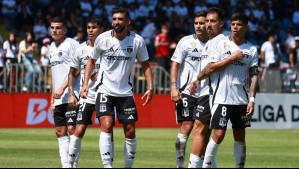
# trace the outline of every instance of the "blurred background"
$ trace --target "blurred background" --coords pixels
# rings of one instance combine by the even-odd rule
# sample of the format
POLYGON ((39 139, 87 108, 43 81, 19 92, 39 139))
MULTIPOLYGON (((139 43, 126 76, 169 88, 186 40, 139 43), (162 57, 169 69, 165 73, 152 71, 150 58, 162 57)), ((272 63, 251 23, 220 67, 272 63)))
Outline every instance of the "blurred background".
MULTIPOLYGON (((193 23, 193 16, 195 12, 207 9, 214 6, 222 8, 226 17, 224 34, 229 35, 230 31, 230 17, 235 12, 241 11, 246 13, 249 17, 249 21, 250 29, 247 35, 247 39, 259 49, 259 54, 264 53, 266 57, 260 56, 260 79, 259 92, 266 93, 299 93, 299 79, 298 75, 299 61, 299 20, 299 0, 250 0, 246 1, 236 0, 168 0, 163 1, 153 0, 41 0, 37 1, 29 0, 2 0, 1 4, 0 24, 0 92, 9 93, 46 93, 50 92, 50 78, 48 53, 49 45, 52 41, 49 34, 49 20, 56 16, 62 16, 67 20, 68 34, 67 36, 75 39, 81 43, 86 40, 86 22, 87 18, 94 15, 101 16, 105 20, 107 30, 111 28, 112 12, 113 7, 120 6, 128 8, 132 19, 131 29, 142 36, 145 39, 153 68, 155 80, 156 93, 165 94, 169 94, 169 75, 170 59, 175 49, 176 45, 181 38, 194 32, 193 23), (159 49, 154 47, 155 41, 158 41, 162 28, 166 29, 166 36, 168 36, 169 44, 166 48, 167 52, 167 56, 159 56, 159 49), (34 59, 28 61, 24 55, 20 53, 21 41, 25 40, 30 32, 32 36, 30 43, 34 49, 32 53, 34 59), (262 46, 268 42, 271 37, 275 40, 270 42, 274 50, 275 60, 269 61, 267 57, 266 47, 262 50, 262 46), (167 57, 169 62, 165 64, 158 64, 159 57, 167 57)), ((146 88, 146 83, 139 65, 137 62, 134 71, 134 87, 135 93, 143 93, 146 88)))

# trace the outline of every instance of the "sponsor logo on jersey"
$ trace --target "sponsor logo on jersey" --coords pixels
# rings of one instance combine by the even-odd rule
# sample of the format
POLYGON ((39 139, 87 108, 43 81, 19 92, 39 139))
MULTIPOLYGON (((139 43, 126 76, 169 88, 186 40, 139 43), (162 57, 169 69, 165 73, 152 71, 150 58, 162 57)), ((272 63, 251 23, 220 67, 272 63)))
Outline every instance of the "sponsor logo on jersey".
POLYGON ((108 56, 107 59, 110 60, 123 61, 131 61, 132 59, 132 57, 120 56, 108 56))
POLYGON ((51 67, 57 66, 58 65, 63 64, 63 61, 54 61, 56 62, 51 62, 51 67))
POLYGON ((225 52, 226 57, 227 56, 231 55, 231 51, 226 51, 228 52, 225 52))
POLYGON ((196 48, 191 52, 199 52, 197 48, 196 48))
POLYGON ((240 61, 236 61, 232 62, 232 65, 241 66, 244 66, 242 67, 246 66, 246 63, 244 63, 240 61))

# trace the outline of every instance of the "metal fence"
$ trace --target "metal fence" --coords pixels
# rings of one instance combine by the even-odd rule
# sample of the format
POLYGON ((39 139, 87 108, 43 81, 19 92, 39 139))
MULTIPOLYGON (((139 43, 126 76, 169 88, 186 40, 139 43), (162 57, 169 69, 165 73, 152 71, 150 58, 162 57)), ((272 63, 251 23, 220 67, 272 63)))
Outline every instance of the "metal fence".
POLYGON ((259 85, 259 92, 264 93, 299 93, 299 69, 281 69, 283 70, 275 69, 263 69, 260 74, 259 85))
MULTIPOLYGON (((0 86, 2 85, 0 92, 5 93, 51 93, 51 74, 50 67, 46 66, 40 66, 42 71, 40 75, 36 73, 32 73, 32 81, 28 87, 24 85, 24 81, 26 76, 27 71, 25 66, 21 64, 11 64, 7 65, 1 73, 0 71, 0 79, 3 79, 0 82, 0 86), (36 84, 34 79, 39 76, 36 84), (27 87, 27 90, 22 90, 26 87, 27 87)), ((155 93, 160 94, 168 94, 170 91, 169 85, 170 87, 170 76, 168 72, 162 67, 156 66, 152 66, 153 77, 153 81, 155 89, 155 93)), ((145 93, 147 89, 147 83, 143 73, 141 65, 136 63, 132 72, 133 78, 133 89, 134 93, 139 94, 145 93)))
MULTIPOLYGON (((32 76, 32 81, 27 91, 21 90, 25 87, 24 82, 27 71, 24 65, 18 64, 11 64, 6 66, 2 72, 0 72, 0 79, 3 79, 0 82, 0 92, 3 93, 51 93, 51 74, 50 67, 46 66, 40 66, 42 71, 38 78, 37 83, 34 83, 34 79, 38 76, 35 72, 32 76)), ((299 69, 288 69, 284 70, 272 69, 264 69, 260 72, 259 81, 259 93, 299 93, 299 69)), ((156 65, 152 65, 153 79, 154 86, 156 94, 170 94, 170 77, 169 73, 162 67, 156 65)), ((140 64, 136 63, 134 66, 132 74, 133 78, 133 89, 134 93, 138 94, 142 94, 146 92, 147 88, 147 82, 143 73, 142 68, 140 64)), ((246 88, 249 89, 250 79, 246 88)))

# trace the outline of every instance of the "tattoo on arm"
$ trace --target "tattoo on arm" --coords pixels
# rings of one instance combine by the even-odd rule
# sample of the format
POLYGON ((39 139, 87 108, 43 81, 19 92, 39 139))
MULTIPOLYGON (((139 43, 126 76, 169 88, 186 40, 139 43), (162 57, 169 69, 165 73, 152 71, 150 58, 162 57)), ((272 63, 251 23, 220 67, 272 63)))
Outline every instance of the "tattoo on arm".
POLYGON ((258 75, 253 75, 251 78, 250 92, 250 96, 251 96, 255 97, 256 95, 258 84, 258 75))
POLYGON ((201 81, 209 76, 211 73, 209 66, 210 65, 206 66, 203 70, 204 71, 202 71, 198 74, 197 79, 199 81, 201 81))
POLYGON ((74 93, 74 84, 76 80, 76 77, 77 69, 71 67, 70 70, 68 80, 68 85, 69 93, 70 95, 74 93))

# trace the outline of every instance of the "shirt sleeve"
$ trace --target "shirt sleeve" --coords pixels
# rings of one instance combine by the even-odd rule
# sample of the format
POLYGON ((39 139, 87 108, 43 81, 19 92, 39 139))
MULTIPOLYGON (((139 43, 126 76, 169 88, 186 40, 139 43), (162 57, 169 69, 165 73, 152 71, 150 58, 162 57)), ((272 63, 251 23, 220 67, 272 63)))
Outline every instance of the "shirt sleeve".
POLYGON ((74 55, 77 48, 79 48, 80 45, 79 44, 77 41, 73 40, 72 42, 71 40, 70 50, 69 54, 72 58, 73 56, 74 55))
POLYGON ((3 46, 4 47, 2 48, 7 50, 9 46, 9 44, 6 40, 6 42, 4 42, 3 46))
POLYGON ((137 58, 139 62, 147 61, 149 58, 149 57, 146 45, 143 39, 141 37, 141 40, 139 42, 137 54, 136 58, 137 58))
POLYGON ((102 51, 100 47, 101 46, 99 37, 98 37, 95 42, 94 47, 94 51, 92 56, 90 57, 93 58, 95 60, 97 60, 101 57, 102 53, 102 51))
POLYGON ((24 49, 25 51, 26 49, 25 41, 21 41, 19 47, 20 52, 23 53, 24 49))
POLYGON ((185 52, 183 43, 183 39, 182 41, 181 39, 177 46, 175 51, 171 59, 171 60, 180 64, 182 63, 185 58, 185 52))
POLYGON ((258 61, 259 57, 258 59, 258 53, 256 48, 254 47, 252 54, 252 58, 253 57, 251 62, 249 66, 250 68, 253 67, 258 66, 258 61))
POLYGON ((78 69, 80 66, 80 54, 81 48, 78 48, 75 52, 72 58, 71 59, 71 63, 70 67, 72 67, 78 69))
POLYGON ((264 43, 261 48, 261 52, 265 52, 266 50, 266 45, 267 47, 266 43, 264 43))

